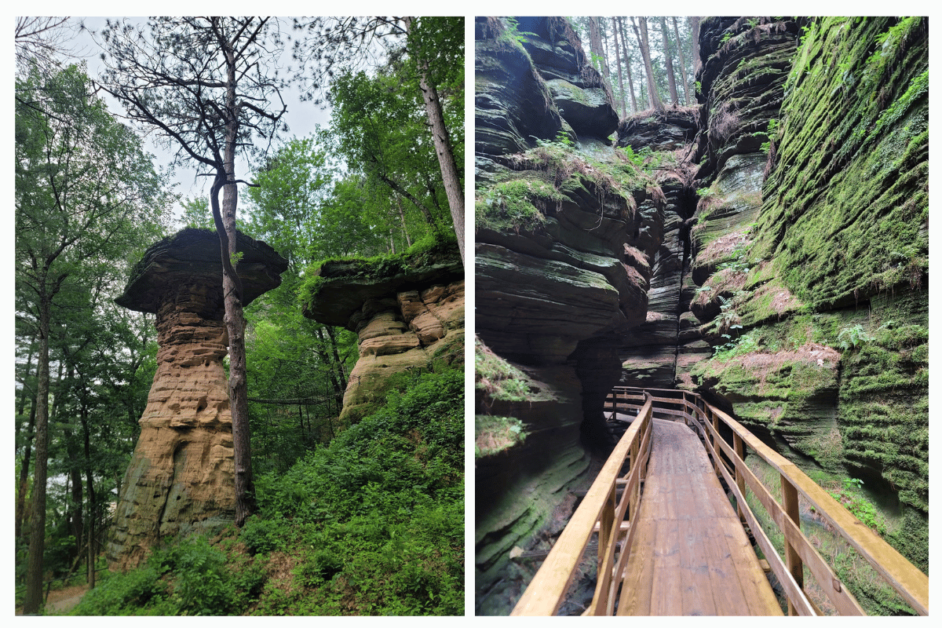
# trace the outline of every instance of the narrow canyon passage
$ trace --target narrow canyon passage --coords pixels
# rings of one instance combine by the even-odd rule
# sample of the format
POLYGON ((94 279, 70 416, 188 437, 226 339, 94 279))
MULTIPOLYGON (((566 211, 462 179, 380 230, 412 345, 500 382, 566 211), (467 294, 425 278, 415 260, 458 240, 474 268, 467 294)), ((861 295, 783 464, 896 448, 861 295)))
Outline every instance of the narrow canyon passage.
MULTIPOLYGON (((506 614, 534 573, 625 428, 607 419, 604 399, 617 386, 694 392, 732 416, 770 448, 790 461, 877 535, 925 573, 928 568, 928 365, 927 28, 922 18, 704 18, 698 23, 694 106, 666 105, 617 116, 617 88, 592 63, 574 18, 477 18, 476 23, 476 465, 475 560, 478 613, 506 614), (883 98, 864 100, 841 85, 850 77, 883 98), (827 51, 842 55, 846 71, 837 73, 827 51)), ((840 567, 868 614, 911 613, 891 589, 868 586, 871 567, 849 560, 840 567)), ((582 576, 559 614, 580 614, 591 601, 592 578, 582 576)), ((675 524, 646 524, 655 541, 675 524)))

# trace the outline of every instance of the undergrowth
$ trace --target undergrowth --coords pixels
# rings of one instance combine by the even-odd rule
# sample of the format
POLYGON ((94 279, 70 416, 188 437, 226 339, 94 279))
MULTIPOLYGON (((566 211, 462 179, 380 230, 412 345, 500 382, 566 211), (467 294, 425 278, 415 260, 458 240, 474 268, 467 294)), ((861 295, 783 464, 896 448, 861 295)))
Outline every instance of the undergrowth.
POLYGON ((238 533, 233 530, 212 542, 197 535, 156 550, 142 567, 123 574, 108 574, 71 614, 80 615, 462 615, 464 591, 463 406, 463 370, 450 369, 443 372, 416 374, 387 395, 387 404, 294 465, 286 474, 264 473, 255 480, 259 510, 238 533))

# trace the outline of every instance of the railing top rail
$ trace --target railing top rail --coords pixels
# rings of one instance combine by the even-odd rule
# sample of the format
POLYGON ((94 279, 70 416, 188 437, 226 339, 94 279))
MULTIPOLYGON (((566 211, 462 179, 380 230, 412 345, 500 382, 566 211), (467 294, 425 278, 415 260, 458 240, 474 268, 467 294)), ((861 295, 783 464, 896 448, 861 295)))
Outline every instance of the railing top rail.
POLYGON ((694 393, 680 389, 673 389, 651 388, 643 388, 628 386, 614 386, 611 390, 632 390, 643 391, 666 392, 684 393, 685 392, 689 394, 695 395, 698 393, 694 393))
POLYGON ((824 517, 908 602, 919 614, 928 614, 928 599, 929 595, 928 576, 917 568, 888 543, 873 532, 795 465, 763 442, 737 421, 721 410, 705 401, 708 408, 725 423, 764 460, 790 481, 805 498, 815 506, 816 512, 824 517))
MULTIPOLYGON (((554 615, 567 591, 575 570, 593 533, 594 526, 616 482, 623 463, 635 441, 639 439, 643 421, 638 420, 633 423, 619 441, 577 509, 510 615, 554 615)), ((652 402, 648 400, 639 412, 639 417, 650 411, 652 402)))

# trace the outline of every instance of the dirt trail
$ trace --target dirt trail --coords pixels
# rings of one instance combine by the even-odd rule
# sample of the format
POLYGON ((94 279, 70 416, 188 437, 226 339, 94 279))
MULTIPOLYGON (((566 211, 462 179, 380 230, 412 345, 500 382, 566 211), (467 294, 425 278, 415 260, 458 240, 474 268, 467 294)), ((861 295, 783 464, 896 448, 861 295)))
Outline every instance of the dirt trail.
POLYGON ((88 584, 74 586, 59 590, 50 592, 46 607, 46 614, 63 614, 73 609, 80 601, 88 589, 88 584))

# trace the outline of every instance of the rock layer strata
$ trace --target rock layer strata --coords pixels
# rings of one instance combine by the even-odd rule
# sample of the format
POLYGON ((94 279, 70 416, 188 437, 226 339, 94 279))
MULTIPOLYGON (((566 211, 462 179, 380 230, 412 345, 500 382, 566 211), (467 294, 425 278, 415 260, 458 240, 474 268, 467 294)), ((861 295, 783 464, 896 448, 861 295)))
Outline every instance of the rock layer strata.
MULTIPOLYGON (((141 433, 122 485, 115 514, 114 531, 107 547, 110 567, 124 569, 138 566, 161 539, 197 531, 214 532, 233 520, 235 510, 233 448, 227 381, 223 364, 227 348, 218 235, 211 231, 187 229, 150 247, 134 270, 124 293, 115 302, 132 310, 155 313, 158 338, 157 370, 140 423, 141 433)), ((239 234, 238 249, 244 255, 237 267, 245 289, 244 305, 281 283, 278 275, 288 267, 286 261, 266 245, 239 234)))
POLYGON ((502 382, 477 377, 476 414, 518 420, 525 437, 507 449, 476 457, 476 584, 480 595, 500 578, 514 546, 527 546, 574 485, 582 481, 595 451, 603 455, 612 442, 602 412, 603 398, 621 376, 617 339, 645 321, 654 255, 662 241, 664 196, 654 179, 612 146, 609 137, 619 123, 610 95, 597 71, 589 64, 578 38, 564 18, 517 18, 513 20, 480 17, 476 21, 477 130, 476 141, 476 321, 478 365, 489 364, 502 382))
POLYGON ((376 264, 360 260, 328 261, 319 268, 317 286, 308 294, 304 315, 325 324, 344 327, 358 334, 358 359, 349 376, 339 420, 340 428, 353 424, 384 400, 390 376, 414 369, 427 369, 437 360, 449 364, 463 359, 464 339, 464 291, 463 268, 456 248, 440 246, 432 251, 376 264))

